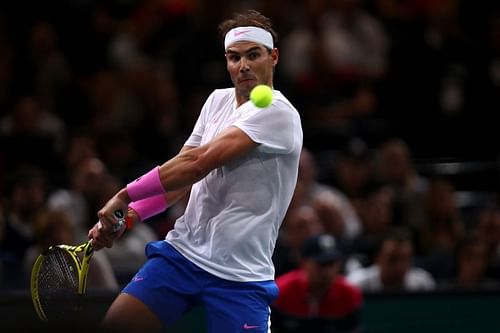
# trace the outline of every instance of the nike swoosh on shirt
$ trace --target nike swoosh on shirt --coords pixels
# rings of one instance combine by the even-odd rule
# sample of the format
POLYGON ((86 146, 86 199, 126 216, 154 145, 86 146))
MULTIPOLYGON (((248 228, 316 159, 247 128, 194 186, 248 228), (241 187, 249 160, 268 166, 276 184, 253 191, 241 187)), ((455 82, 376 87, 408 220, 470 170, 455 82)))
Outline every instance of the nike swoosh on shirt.
POLYGON ((248 325, 246 322, 243 326, 243 330, 244 328, 245 330, 258 328, 258 326, 252 325, 248 325))

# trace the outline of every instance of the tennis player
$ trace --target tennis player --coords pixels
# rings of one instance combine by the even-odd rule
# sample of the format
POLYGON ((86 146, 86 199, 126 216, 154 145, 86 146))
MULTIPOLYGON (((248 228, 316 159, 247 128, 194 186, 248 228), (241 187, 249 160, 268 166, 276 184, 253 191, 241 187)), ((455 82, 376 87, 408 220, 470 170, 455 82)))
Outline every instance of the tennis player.
POLYGON ((96 248, 109 247, 124 231, 111 233, 115 218, 113 212, 129 210, 127 229, 136 221, 143 220, 164 210, 190 191, 190 196, 184 215, 179 218, 164 240, 148 243, 145 250, 148 260, 114 301, 105 316, 103 325, 106 331, 131 332, 155 332, 172 325, 186 312, 199 305, 205 308, 207 333, 270 332, 270 304, 276 299, 278 292, 274 279, 274 267, 271 259, 279 229, 295 188, 303 136, 299 113, 280 91, 274 89, 272 105, 265 108, 257 108, 248 100, 251 89, 258 84, 273 86, 273 73, 278 62, 279 52, 275 45, 277 37, 269 19, 256 11, 251 10, 234 16, 220 24, 219 29, 223 37, 227 67, 234 87, 214 90, 206 101, 192 132, 179 154, 130 183, 107 202, 98 213, 101 226, 96 225, 88 232, 96 248))

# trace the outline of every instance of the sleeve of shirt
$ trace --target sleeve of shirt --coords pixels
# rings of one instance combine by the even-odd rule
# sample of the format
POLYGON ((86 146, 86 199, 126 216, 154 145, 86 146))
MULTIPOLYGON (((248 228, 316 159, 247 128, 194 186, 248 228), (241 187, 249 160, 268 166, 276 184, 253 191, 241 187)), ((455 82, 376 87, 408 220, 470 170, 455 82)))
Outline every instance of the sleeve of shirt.
POLYGON ((252 140, 260 145, 259 150, 270 153, 286 154, 293 150, 300 139, 300 119, 297 112, 288 105, 282 101, 276 100, 269 107, 261 109, 253 106, 248 108, 238 120, 233 124, 248 135, 252 140))

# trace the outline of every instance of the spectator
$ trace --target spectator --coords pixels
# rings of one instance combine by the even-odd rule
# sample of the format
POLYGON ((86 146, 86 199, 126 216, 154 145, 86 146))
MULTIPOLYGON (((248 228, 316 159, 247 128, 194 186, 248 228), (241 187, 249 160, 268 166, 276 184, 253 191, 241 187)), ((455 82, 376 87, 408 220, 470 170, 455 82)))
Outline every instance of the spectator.
POLYGON ((456 249, 450 278, 438 281, 440 289, 467 290, 496 289, 500 286, 497 280, 487 276, 488 262, 489 258, 488 245, 477 233, 471 233, 463 236, 456 245, 456 249))
POLYGON ((337 133, 345 133, 354 129, 377 110, 378 98, 375 88, 376 84, 386 73, 388 62, 389 39, 381 22, 364 8, 363 2, 358 0, 306 1, 295 6, 300 10, 291 26, 290 31, 283 39, 282 43, 285 55, 283 62, 285 69, 286 81, 291 82, 293 88, 298 89, 297 95, 301 96, 306 92, 303 109, 308 110, 303 120, 313 136, 318 135, 318 140, 324 140, 325 136, 337 133))
POLYGON ((375 181, 370 181, 365 187, 361 195, 356 202, 356 209, 361 221, 361 232, 349 242, 349 258, 347 261, 347 266, 348 272, 359 265, 364 266, 372 264, 376 255, 377 247, 394 225, 393 204, 393 193, 391 188, 386 184, 375 181))
POLYGON ((397 218, 398 221, 406 226, 412 226, 416 224, 419 218, 424 194, 427 190, 429 181, 418 173, 413 163, 412 154, 410 148, 405 141, 399 138, 391 138, 384 141, 377 150, 375 167, 376 165, 376 174, 379 179, 392 187, 394 193, 397 218))
POLYGON ((321 324, 312 330, 316 332, 356 332, 360 327, 360 312, 363 302, 361 290, 351 284, 341 275, 342 255, 337 248, 335 237, 327 234, 320 234, 307 239, 302 248, 300 267, 283 275, 277 277, 276 282, 280 291, 279 295, 273 306, 276 319, 273 324, 284 331, 278 332, 303 332, 306 328, 309 332, 313 326, 300 326, 300 318, 303 324, 307 323, 303 319, 310 319, 308 325, 314 325, 314 319, 321 324), (290 329, 292 324, 297 325, 296 330, 290 329))
POLYGON ((315 197, 324 191, 331 190, 331 188, 325 184, 318 180, 318 169, 317 165, 316 158, 313 154, 307 147, 303 147, 301 153, 299 164, 298 182, 300 182, 302 189, 304 193, 302 200, 302 204, 310 204, 314 201, 315 197))
POLYGON ((339 242, 345 238, 343 237, 347 234, 346 230, 347 228, 342 209, 344 202, 336 195, 330 191, 325 191, 318 195, 313 202, 313 206, 320 218, 324 231, 334 236, 339 242))
POLYGON ((92 134, 83 130, 77 132, 72 134, 67 143, 65 152, 64 153, 64 165, 65 169, 69 172, 79 167, 81 163, 90 159, 99 157, 97 146, 96 139, 92 134))
POLYGON ((428 191, 425 193, 424 204, 421 211, 422 215, 420 220, 416 226, 414 226, 416 234, 416 251, 419 255, 428 256, 438 256, 447 255, 453 252, 455 244, 465 231, 465 225, 460 211, 455 200, 455 185, 449 180, 442 177, 435 177, 430 179, 428 191))
POLYGON ((330 2, 307 1, 302 9, 300 21, 296 23, 290 33, 283 39, 284 54, 288 54, 288 58, 284 56, 284 67, 294 81, 306 80, 308 72, 318 78, 335 78, 347 81, 362 79, 377 79, 385 73, 387 67, 389 40, 381 21, 366 10, 361 0, 335 0, 330 2))
POLYGON ((66 125, 61 118, 45 109, 38 98, 32 95, 27 94, 15 100, 11 109, 0 117, 0 136, 4 140, 5 165, 8 170, 13 170, 25 164, 33 164, 45 169, 54 169, 60 166, 60 154, 66 142, 66 125))
POLYGON ((306 204, 314 206, 318 211, 323 223, 332 234, 337 237, 350 239, 359 234, 361 228, 361 224, 354 208, 344 193, 331 186, 319 181, 318 176, 318 170, 315 157, 308 148, 303 148, 299 164, 298 186, 296 191, 302 191, 301 200, 306 204), (338 216, 337 223, 333 223, 333 216, 338 216))
POLYGON ((98 207, 105 198, 101 194, 107 183, 113 181, 112 177, 109 173, 105 164, 98 157, 82 157, 79 161, 68 165, 69 179, 69 188, 60 188, 54 191, 49 195, 48 202, 48 206, 54 209, 64 210, 71 217, 79 235, 78 239, 86 238, 86 228, 96 222, 95 207, 98 207))
POLYGON ((488 254, 487 275, 498 280, 500 277, 500 205, 498 194, 494 193, 485 205, 478 211, 478 221, 474 229, 485 244, 487 244, 488 250, 488 254))
POLYGON ((8 177, 5 195, 5 203, 2 228, 0 243, 0 254, 4 267, 4 286, 7 288, 21 288, 25 287, 19 277, 22 276, 22 262, 26 249, 34 243, 34 235, 33 224, 36 219, 45 209, 47 187, 48 185, 46 175, 37 167, 31 165, 27 165, 19 168, 8 177))
POLYGON ((64 92, 71 80, 71 69, 66 58, 66 56, 60 48, 59 41, 59 36, 60 32, 56 28, 50 21, 43 19, 34 23, 31 29, 30 33, 27 57, 24 62, 19 63, 19 66, 24 66, 25 76, 21 78, 28 82, 33 79, 34 90, 40 101, 41 106, 50 113, 57 114, 58 100, 64 92))
POLYGON ((372 178, 374 174, 372 155, 365 139, 355 136, 348 138, 338 151, 333 166, 332 177, 329 181, 332 185, 347 196, 354 206, 356 201, 362 194, 366 185, 372 178))
POLYGON ((430 291, 435 289, 436 283, 431 274, 424 270, 413 265, 413 244, 409 234, 405 231, 395 231, 390 234, 382 241, 376 257, 375 263, 367 267, 359 268, 349 273, 347 277, 348 281, 358 286, 365 292, 400 291, 430 291))
POLYGON ((320 218, 315 210, 311 207, 307 205, 302 206, 289 209, 287 213, 280 229, 279 234, 273 256, 273 261, 275 265, 275 274, 280 275, 298 267, 300 260, 300 252, 305 240, 309 237, 318 234, 323 231, 323 227, 320 218))
POLYGON ((141 121, 143 114, 142 106, 135 96, 131 93, 126 81, 120 79, 119 74, 110 69, 105 69, 94 74, 90 81, 86 91, 89 105, 89 111, 91 115, 90 122, 90 128, 96 136, 105 136, 111 133, 128 132, 137 129, 141 121))

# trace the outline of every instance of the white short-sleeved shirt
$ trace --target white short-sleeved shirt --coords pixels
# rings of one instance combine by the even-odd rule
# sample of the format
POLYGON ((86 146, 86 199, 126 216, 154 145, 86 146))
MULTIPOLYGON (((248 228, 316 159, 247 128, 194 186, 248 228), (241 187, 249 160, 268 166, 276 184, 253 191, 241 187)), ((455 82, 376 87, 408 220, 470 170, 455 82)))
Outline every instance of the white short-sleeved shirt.
MULTIPOLYGON (((368 267, 355 270, 347 275, 347 280, 361 288, 363 291, 372 292, 382 291, 383 287, 380 274, 380 269, 376 264, 368 267)), ((429 291, 435 289, 435 280, 429 272, 417 267, 413 267, 409 269, 404 278, 404 290, 409 291, 429 291)))
POLYGON ((207 143, 229 126, 236 126, 246 133, 253 141, 260 144, 255 150, 222 167, 213 170, 203 179, 193 185, 185 213, 176 222, 174 228, 166 235, 166 240, 191 261, 203 269, 221 278, 236 281, 262 281, 274 279, 274 267, 271 259, 279 229, 292 197, 296 185, 299 159, 303 138, 300 116, 292 104, 278 91, 274 89, 272 105, 261 110, 248 101, 237 109, 234 88, 215 90, 209 97, 204 105, 191 135, 186 142, 186 146, 197 146, 207 143))

